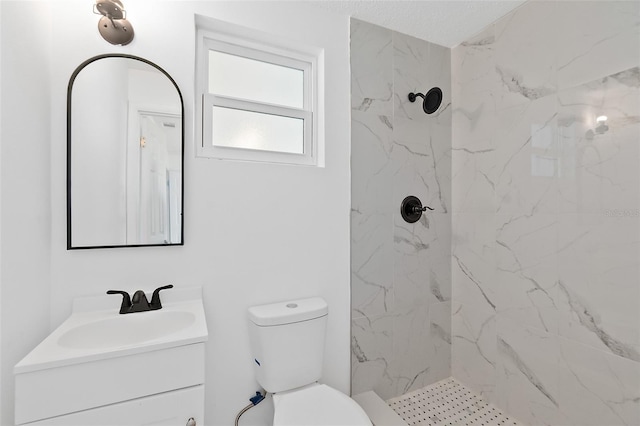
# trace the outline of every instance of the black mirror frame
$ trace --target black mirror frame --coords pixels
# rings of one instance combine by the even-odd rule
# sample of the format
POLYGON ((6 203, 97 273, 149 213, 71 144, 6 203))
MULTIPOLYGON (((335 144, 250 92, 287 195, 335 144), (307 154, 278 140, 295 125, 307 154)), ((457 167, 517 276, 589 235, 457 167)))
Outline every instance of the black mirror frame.
POLYGON ((104 54, 95 56, 83 62, 75 69, 70 78, 67 90, 67 177, 66 187, 67 205, 67 250, 111 248, 138 247, 151 247, 184 246, 184 160, 185 156, 184 103, 182 94, 174 79, 162 68, 149 60, 133 55, 113 53, 115 54, 104 54), (71 103, 73 84, 78 74, 88 65, 98 60, 107 58, 120 58, 137 60, 153 67, 166 76, 176 89, 180 100, 181 112, 181 207, 181 234, 179 243, 157 244, 105 245, 76 247, 72 246, 72 229, 71 225, 72 221, 71 202, 71 181, 72 177, 71 164, 71 146, 72 140, 71 103))

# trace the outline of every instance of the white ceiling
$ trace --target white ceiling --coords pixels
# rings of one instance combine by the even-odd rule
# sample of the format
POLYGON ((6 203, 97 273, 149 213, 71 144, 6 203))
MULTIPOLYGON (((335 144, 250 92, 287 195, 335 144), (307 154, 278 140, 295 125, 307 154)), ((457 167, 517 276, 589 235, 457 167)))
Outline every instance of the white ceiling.
POLYGON ((330 11, 349 16, 378 25, 447 47, 453 47, 468 39, 496 20, 522 4, 526 0, 380 0, 312 0, 311 3, 330 11))

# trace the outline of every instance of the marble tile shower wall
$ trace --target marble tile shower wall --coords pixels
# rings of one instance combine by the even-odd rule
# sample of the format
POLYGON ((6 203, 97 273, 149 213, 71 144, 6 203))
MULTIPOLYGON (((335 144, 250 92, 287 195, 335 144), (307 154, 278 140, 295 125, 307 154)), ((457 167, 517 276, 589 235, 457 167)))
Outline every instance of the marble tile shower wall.
POLYGON ((453 84, 452 221, 452 374, 518 419, 533 425, 640 425, 640 2, 556 2, 530 1, 452 51, 453 84), (600 114, 607 116, 606 129, 595 121, 600 114))
POLYGON ((451 266, 451 64, 450 49, 356 20, 351 21, 352 119, 352 201, 351 224, 352 313, 352 390, 354 394, 374 389, 383 399, 391 398, 450 376, 451 266), (413 104, 408 101, 408 93, 417 91, 423 93, 435 86, 442 88, 444 99, 439 111, 431 115, 424 114, 420 101, 413 104), (425 204, 435 208, 414 224, 405 223, 399 213, 401 201, 408 195, 416 195, 425 204))

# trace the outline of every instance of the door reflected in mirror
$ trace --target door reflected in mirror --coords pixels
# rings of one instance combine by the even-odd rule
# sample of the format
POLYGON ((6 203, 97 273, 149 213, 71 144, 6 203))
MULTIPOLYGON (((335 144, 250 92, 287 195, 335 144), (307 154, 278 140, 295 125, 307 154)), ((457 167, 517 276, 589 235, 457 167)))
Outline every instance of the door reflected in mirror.
POLYGON ((127 55, 103 55, 87 60, 77 68, 71 77, 68 90, 67 191, 67 249, 183 244, 183 105, 180 91, 171 77, 158 66, 144 59, 127 55))

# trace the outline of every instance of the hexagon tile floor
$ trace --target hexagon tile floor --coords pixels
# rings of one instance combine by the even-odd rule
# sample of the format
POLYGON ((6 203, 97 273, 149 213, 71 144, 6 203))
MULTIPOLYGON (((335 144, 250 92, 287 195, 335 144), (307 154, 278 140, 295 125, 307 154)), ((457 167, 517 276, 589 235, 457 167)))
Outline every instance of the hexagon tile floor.
POLYGON ((498 409, 485 401, 479 396, 453 378, 448 378, 423 388, 386 401, 392 409, 409 425, 450 426, 524 426, 523 424, 508 416, 498 409))

